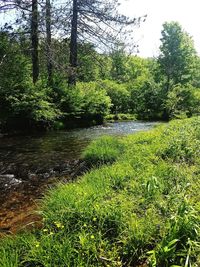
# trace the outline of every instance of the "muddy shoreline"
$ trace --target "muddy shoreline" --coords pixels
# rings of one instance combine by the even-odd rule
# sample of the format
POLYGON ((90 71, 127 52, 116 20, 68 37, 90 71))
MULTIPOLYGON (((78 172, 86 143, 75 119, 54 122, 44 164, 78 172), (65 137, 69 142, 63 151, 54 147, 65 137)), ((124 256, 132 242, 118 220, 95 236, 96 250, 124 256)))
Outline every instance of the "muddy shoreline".
POLYGON ((15 167, 12 172, 12 174, 8 174, 8 173, 0 175, 0 190, 2 186, 5 190, 1 190, 0 201, 0 236, 4 236, 6 234, 15 234, 20 231, 24 229, 32 229, 35 227, 41 227, 41 217, 38 212, 41 198, 43 197, 46 191, 60 182, 65 183, 71 182, 75 180, 77 176, 83 174, 83 172, 87 170, 85 162, 78 160, 67 160, 69 161, 63 162, 59 165, 52 166, 49 170, 43 170, 43 172, 36 170, 23 169, 23 174, 15 167))

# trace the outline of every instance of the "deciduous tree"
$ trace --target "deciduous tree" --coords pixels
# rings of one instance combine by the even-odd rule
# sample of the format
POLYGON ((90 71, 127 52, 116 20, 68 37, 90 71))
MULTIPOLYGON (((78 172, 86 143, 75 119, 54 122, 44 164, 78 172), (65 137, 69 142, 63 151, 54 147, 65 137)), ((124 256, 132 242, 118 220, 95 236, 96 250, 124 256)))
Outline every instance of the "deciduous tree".
POLYGON ((167 91, 175 84, 184 84, 191 81, 195 68, 196 56, 196 52, 194 48, 193 40, 192 39, 187 32, 184 31, 178 22, 171 22, 169 23, 164 23, 163 25, 162 36, 161 41, 162 43, 160 47, 160 54, 158 60, 160 66, 160 70, 162 74, 166 77, 166 87, 167 91))

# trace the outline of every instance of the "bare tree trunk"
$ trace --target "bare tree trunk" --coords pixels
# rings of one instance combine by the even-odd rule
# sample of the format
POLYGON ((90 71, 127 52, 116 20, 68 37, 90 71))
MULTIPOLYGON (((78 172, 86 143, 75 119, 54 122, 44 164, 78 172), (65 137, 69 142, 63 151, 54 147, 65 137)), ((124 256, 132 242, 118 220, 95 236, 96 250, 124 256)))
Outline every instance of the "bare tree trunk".
POLYGON ((68 85, 76 85, 77 66, 77 34, 78 16, 78 0, 73 0, 73 10, 71 26, 71 30, 70 47, 70 58, 69 65, 70 63, 69 70, 68 85))
POLYGON ((51 86, 53 82, 52 77, 53 69, 52 60, 51 43, 51 2, 50 0, 46 0, 46 31, 47 45, 46 49, 47 57, 47 65, 48 81, 48 85, 50 85, 51 86))
POLYGON ((39 75, 39 65, 38 48, 38 42, 39 44, 38 37, 38 1, 36 0, 32 0, 32 10, 31 27, 31 32, 32 50, 32 75, 33 83, 36 83, 38 79, 39 75))

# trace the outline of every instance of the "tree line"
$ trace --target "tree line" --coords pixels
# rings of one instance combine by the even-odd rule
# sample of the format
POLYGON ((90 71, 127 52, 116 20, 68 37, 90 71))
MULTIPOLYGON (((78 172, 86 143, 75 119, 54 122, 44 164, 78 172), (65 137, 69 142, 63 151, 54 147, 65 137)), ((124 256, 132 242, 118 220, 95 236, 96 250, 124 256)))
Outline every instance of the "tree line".
POLYGON ((199 81, 200 60, 195 50, 192 38, 177 22, 166 22, 163 26, 160 50, 158 58, 142 58, 129 54, 127 48, 137 47, 131 37, 134 28, 138 26, 145 20, 146 16, 135 18, 128 18, 118 13, 116 1, 81 0, 65 1, 63 5, 58 1, 23 1, 19 0, 7 1, 2 0, 0 4, 0 13, 17 10, 16 21, 14 25, 6 23, 0 30, 0 128, 5 129, 29 128, 70 127, 75 121, 79 126, 82 122, 90 124, 96 122, 101 123, 106 115, 125 113, 133 114, 139 119, 168 119, 176 117, 189 117, 199 113, 200 100, 199 81))

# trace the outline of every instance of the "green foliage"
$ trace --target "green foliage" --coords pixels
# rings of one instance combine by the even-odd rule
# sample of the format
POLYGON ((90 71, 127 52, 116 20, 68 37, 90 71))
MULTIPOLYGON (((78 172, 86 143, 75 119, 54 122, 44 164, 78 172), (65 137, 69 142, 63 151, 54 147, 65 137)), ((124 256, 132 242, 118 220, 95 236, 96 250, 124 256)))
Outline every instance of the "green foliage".
POLYGON ((132 114, 127 114, 119 113, 117 114, 110 114, 105 117, 105 121, 111 122, 118 121, 131 121, 136 120, 136 116, 132 114))
POLYGON ((91 144, 87 149, 83 155, 85 161, 89 164, 96 165, 110 163, 114 162, 120 155, 123 151, 124 147, 122 143, 118 139, 111 137, 104 137, 102 138, 97 140, 96 142, 91 144))
POLYGON ((98 88, 96 83, 92 82, 88 83, 79 83, 74 87, 68 87, 64 88, 62 98, 61 96, 60 107, 61 111, 67 116, 72 116, 82 118, 86 118, 90 119, 90 117, 94 119, 98 119, 102 120, 105 115, 109 113, 109 111, 111 104, 110 99, 107 95, 105 90, 103 89, 98 88))
POLYGON ((127 70, 126 65, 127 57, 122 44, 118 44, 116 48, 114 50, 110 55, 112 61, 112 65, 110 73, 111 79, 120 82, 125 82, 127 78, 126 76, 127 70))
POLYGON ((194 48, 193 40, 181 27, 178 22, 167 22, 163 24, 162 36, 161 41, 162 43, 160 49, 161 52, 158 61, 160 65, 160 70, 162 74, 166 77, 166 83, 167 91, 171 85, 178 84, 184 84, 191 81, 195 70, 196 58, 196 52, 194 48))
POLYGON ((22 83, 27 80, 30 76, 31 72, 31 67, 29 59, 23 55, 21 49, 17 40, 13 37, 9 36, 9 34, 5 32, 0 32, 0 82, 1 80, 0 87, 0 92, 2 96, 3 92, 5 94, 12 93, 12 89, 13 87, 22 83))
POLYGON ((196 256, 194 253, 195 250, 198 254, 200 244, 196 241, 193 240, 198 240, 199 222, 199 218, 196 213, 196 212, 186 198, 184 198, 183 201, 178 208, 177 212, 174 216, 170 218, 168 228, 168 232, 161 242, 154 250, 148 252, 150 256, 150 266, 169 266, 170 261, 174 263, 178 257, 178 265, 173 265, 174 267, 183 266, 187 267, 192 266, 193 260, 196 256), (179 251, 176 249, 179 248, 179 251))
POLYGON ((40 82, 39 82, 35 85, 33 85, 30 81, 29 83, 22 85, 25 87, 19 88, 15 87, 16 94, 13 94, 7 97, 7 100, 13 113, 12 112, 11 116, 22 117, 38 122, 44 121, 45 122, 50 121, 48 122, 53 121, 60 116, 60 111, 55 107, 53 103, 51 103, 51 99, 48 96, 48 94, 49 88, 47 88, 40 82))
POLYGON ((136 266, 144 264, 154 267, 191 266, 197 267, 200 263, 200 227, 199 172, 200 117, 180 121, 176 120, 166 125, 161 125, 150 131, 128 136, 121 139, 110 137, 104 137, 93 142, 85 152, 85 158, 90 162, 112 163, 112 165, 102 166, 85 174, 78 182, 60 185, 48 192, 42 201, 43 228, 27 235, 20 235, 14 238, 6 238, 1 240, 0 251, 0 263, 2 267, 30 265, 50 267, 55 266, 63 267, 68 266, 136 266))
POLYGON ((140 76, 133 84, 129 84, 128 86, 130 94, 130 107, 132 111, 132 113, 137 114, 137 117, 141 119, 154 119, 162 117, 162 88, 159 83, 158 85, 153 79, 145 79, 147 78, 140 76))
POLYGON ((117 83, 122 83, 133 82, 139 77, 144 77, 148 78, 152 77, 153 70, 152 68, 152 64, 150 64, 150 62, 152 63, 150 59, 146 59, 135 56, 127 55, 127 54, 123 49, 123 48, 119 49, 115 48, 117 49, 111 53, 110 56, 112 64, 112 67, 110 71, 110 79, 119 82, 117 83))
POLYGON ((84 110, 86 116, 91 114, 93 116, 99 116, 103 117, 105 115, 109 113, 109 111, 111 104, 110 99, 107 95, 105 90, 99 89, 97 87, 95 83, 87 83, 89 84, 80 83, 77 87, 83 95, 84 108, 85 112, 84 110))
POLYGON ((31 71, 29 59, 24 55, 22 53, 17 40, 11 38, 7 33, 1 32, 0 51, 1 64, 0 65, 0 78, 1 82, 0 87, 0 119, 7 124, 14 124, 8 126, 17 127, 14 122, 19 123, 20 128, 23 121, 24 126, 30 126, 37 123, 48 124, 58 118, 60 114, 60 112, 52 102, 48 94, 50 89, 48 88, 40 81, 35 85, 31 82, 31 71))
POLYGON ((95 81, 99 76, 99 67, 97 63, 96 62, 99 58, 98 54, 95 50, 93 46, 94 45, 89 44, 85 43, 87 44, 79 44, 78 48, 79 60, 78 71, 78 75, 77 79, 82 82, 86 82, 95 81))
POLYGON ((161 139, 164 138, 167 142, 162 146, 160 150, 158 150, 162 158, 174 161, 175 162, 186 162, 189 164, 194 164, 197 160, 199 156, 200 146, 200 142, 198 138, 194 138, 196 134, 197 129, 195 125, 191 130, 188 126, 184 126, 180 121, 176 123, 180 125, 179 127, 179 131, 166 131, 161 135, 161 139))
POLYGON ((46 52, 46 41, 42 38, 39 51, 40 65, 40 79, 36 85, 32 85, 31 56, 29 49, 29 39, 21 33, 15 31, 13 35, 6 31, 0 31, 0 125, 10 125, 13 129, 17 127, 22 128, 40 126, 48 128, 52 125, 59 129, 59 123, 66 126, 82 122, 89 125, 96 122, 101 123, 105 117, 110 113, 114 115, 113 120, 128 117, 120 114, 133 114, 139 119, 151 120, 181 118, 190 117, 199 113, 200 100, 199 85, 199 73, 200 61, 195 52, 192 39, 181 27, 177 22, 170 22, 163 25, 159 60, 153 59, 146 59, 126 54, 123 44, 119 44, 110 54, 99 54, 91 43, 78 43, 79 60, 77 70, 78 86, 69 88, 66 83, 66 71, 69 67, 67 63, 69 54, 69 39, 52 39, 52 52, 53 74, 51 88, 47 87, 46 52))
POLYGON ((191 84, 196 88, 200 88, 200 57, 198 57, 196 58, 195 67, 196 67, 194 72, 193 77, 191 81, 191 84))
POLYGON ((133 83, 140 77, 146 77, 146 79, 153 77, 153 69, 156 67, 153 67, 155 63, 154 61, 149 59, 141 58, 137 56, 129 56, 127 60, 126 66, 127 72, 127 82, 133 82, 133 83))
MULTIPOLYGON (((53 88, 47 88, 45 79, 41 80, 34 86, 31 81, 31 67, 29 55, 20 48, 20 41, 11 36, 5 32, 1 32, 0 51, 0 78, 1 82, 0 87, 0 120, 5 126, 7 130, 18 128, 22 129, 34 126, 47 126, 56 125, 55 121, 62 119, 62 121, 69 118, 72 120, 77 118, 91 121, 95 120, 99 122, 103 122, 103 117, 108 114, 111 106, 110 99, 107 95, 105 90, 100 88, 94 83, 79 83, 76 88, 68 88, 63 80, 64 75, 61 69, 55 70, 53 88)), ((82 50, 82 62, 88 66, 88 72, 82 63, 81 68, 84 76, 83 80, 91 80, 93 74, 89 73, 91 66, 91 62, 95 65, 94 60, 86 54, 87 49, 97 54, 90 45, 83 45, 82 50), (86 63, 86 57, 90 62, 86 63)), ((53 47, 58 48, 59 51, 66 48, 67 41, 60 42, 53 40, 53 47)), ((44 70, 42 77, 45 77, 45 59, 41 50, 41 70, 44 70)), ((64 64, 59 55, 55 55, 60 61, 64 64)), ((99 71, 94 66, 93 73, 99 71)), ((44 43, 40 46, 44 51, 44 43)))
POLYGON ((106 80, 98 82, 98 86, 106 90, 108 96, 110 97, 112 105, 111 109, 111 113, 115 114, 120 113, 128 113, 130 109, 129 102, 130 98, 130 94, 128 90, 126 89, 126 85, 124 84, 119 84, 113 81, 106 80))
POLYGON ((108 55, 104 54, 99 54, 98 57, 99 76, 99 79, 102 80, 110 79, 111 78, 110 73, 112 65, 112 60, 108 55))
POLYGON ((16 126, 14 122, 19 123, 19 127, 30 127, 32 125, 41 124, 45 125, 49 124, 59 118, 61 113, 52 102, 48 94, 49 89, 44 86, 40 81, 35 86, 29 81, 19 84, 13 85, 11 89, 12 93, 7 90, 7 91, 1 99, 3 101, 4 105, 1 106, 2 112, 2 118, 7 126, 12 128, 12 124, 16 126), (21 123, 24 125, 22 126, 21 123))
POLYGON ((170 117, 173 118, 191 117, 191 116, 199 113, 200 111, 200 96, 199 89, 197 89, 188 84, 184 86, 179 84, 175 85, 175 87, 174 85, 168 94, 167 97, 165 104, 167 111, 170 117))
POLYGON ((7 98, 15 95, 17 90, 16 87, 18 87, 26 81, 29 76, 30 72, 30 66, 28 60, 22 55, 21 55, 19 46, 16 40, 12 40, 6 32, 0 32, 0 89, 0 116, 2 119, 6 118, 10 110, 9 102, 7 98))

